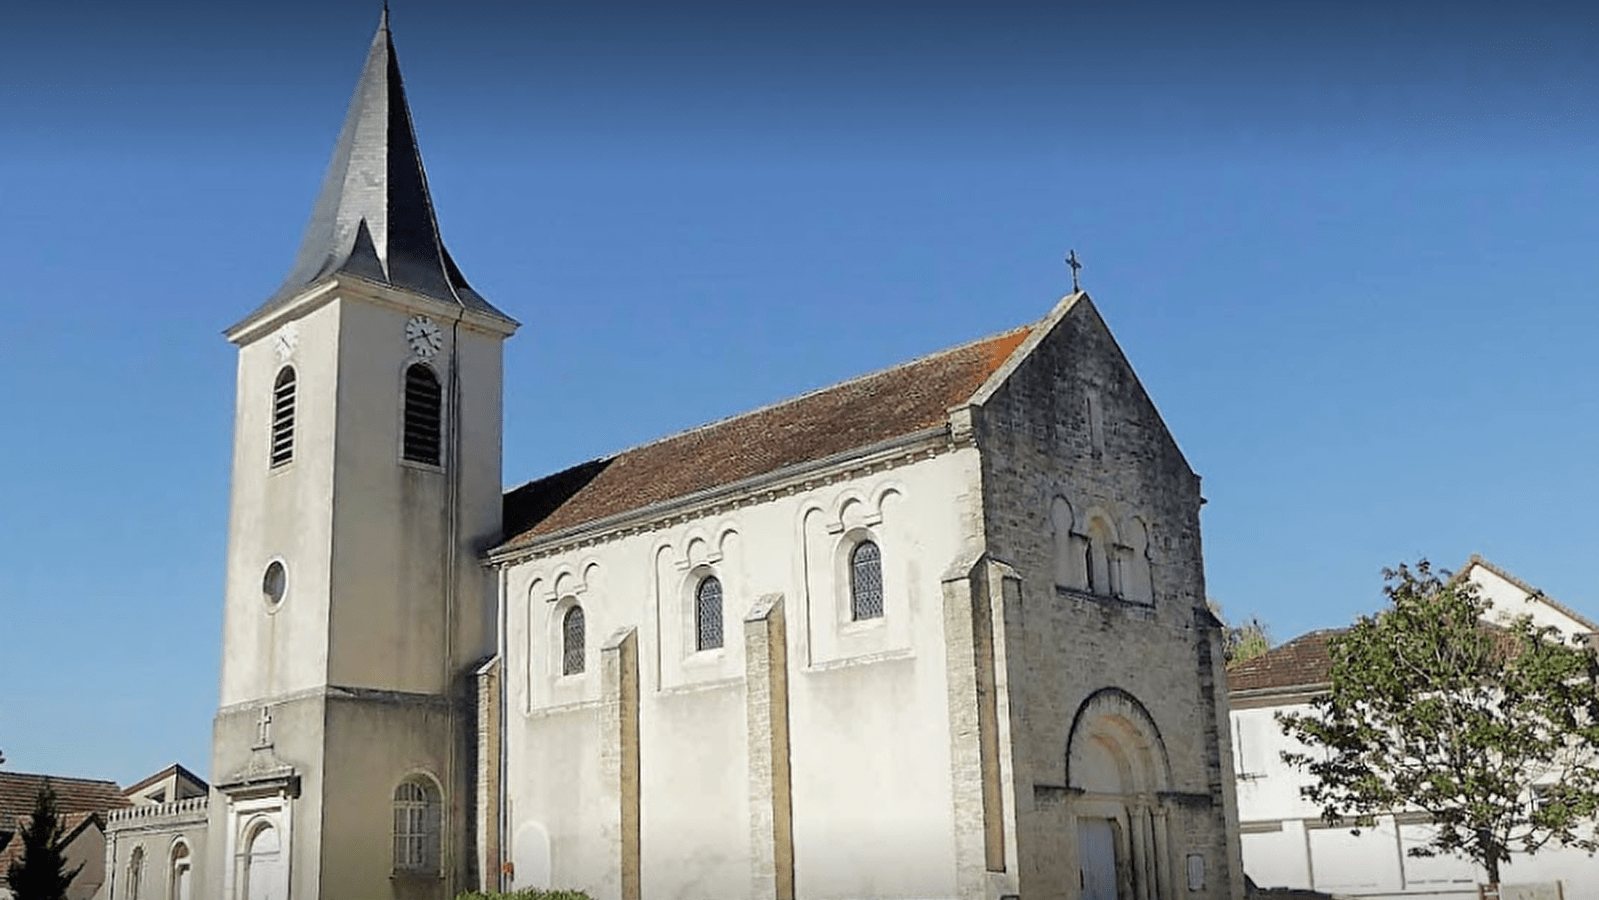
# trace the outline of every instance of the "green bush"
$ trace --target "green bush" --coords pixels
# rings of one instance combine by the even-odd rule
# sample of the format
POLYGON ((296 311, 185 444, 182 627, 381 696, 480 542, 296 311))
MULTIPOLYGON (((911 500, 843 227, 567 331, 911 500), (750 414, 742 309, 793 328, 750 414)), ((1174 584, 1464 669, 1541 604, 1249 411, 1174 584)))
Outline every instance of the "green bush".
POLYGON ((586 892, 574 890, 550 890, 528 889, 509 893, 487 892, 470 892, 457 895, 455 900, 593 900, 586 892))

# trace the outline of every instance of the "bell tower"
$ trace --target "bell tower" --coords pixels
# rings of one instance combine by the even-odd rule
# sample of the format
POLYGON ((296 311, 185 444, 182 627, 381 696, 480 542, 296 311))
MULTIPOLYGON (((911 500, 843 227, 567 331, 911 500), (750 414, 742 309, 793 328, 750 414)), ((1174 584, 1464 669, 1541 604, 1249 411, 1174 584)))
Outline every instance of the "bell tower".
POLYGON ((225 333, 239 351, 220 702, 214 728, 207 897, 229 900, 301 898, 448 898, 468 885, 473 731, 465 684, 473 667, 494 652, 495 582, 477 555, 501 536, 502 343, 518 326, 470 287, 441 240, 385 13, 371 45, 292 271, 279 290, 225 333))

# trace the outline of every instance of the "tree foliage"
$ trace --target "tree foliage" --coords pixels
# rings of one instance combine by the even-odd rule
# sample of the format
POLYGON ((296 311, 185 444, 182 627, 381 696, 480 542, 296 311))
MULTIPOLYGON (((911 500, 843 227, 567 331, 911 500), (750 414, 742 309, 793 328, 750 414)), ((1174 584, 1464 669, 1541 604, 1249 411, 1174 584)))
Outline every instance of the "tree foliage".
POLYGON ((1522 618, 1496 626, 1482 621, 1490 606, 1471 583, 1422 562, 1384 571, 1389 609, 1362 619, 1348 632, 1330 641, 1331 689, 1311 701, 1312 713, 1278 715, 1283 731, 1306 745, 1306 752, 1284 753, 1283 760, 1308 771, 1316 780, 1300 792, 1321 807, 1325 821, 1369 821, 1373 815, 1420 808, 1433 818, 1432 840, 1409 851, 1414 855, 1462 854, 1481 866, 1492 884, 1512 851, 1532 853, 1551 843, 1595 851, 1593 827, 1599 808, 1599 663, 1594 650, 1522 618))
POLYGON ((1235 625, 1229 622, 1219 602, 1213 599, 1207 599, 1207 606, 1223 625, 1223 641, 1224 663, 1229 664, 1245 661, 1263 655, 1271 649, 1271 640, 1268 628, 1258 617, 1252 616, 1241 624, 1235 625))
POLYGON ((17 838, 22 844, 22 854, 7 868, 6 879, 15 900, 64 900, 68 888, 83 866, 67 871, 67 861, 62 853, 65 824, 61 818, 54 793, 46 780, 37 794, 33 811, 17 838))

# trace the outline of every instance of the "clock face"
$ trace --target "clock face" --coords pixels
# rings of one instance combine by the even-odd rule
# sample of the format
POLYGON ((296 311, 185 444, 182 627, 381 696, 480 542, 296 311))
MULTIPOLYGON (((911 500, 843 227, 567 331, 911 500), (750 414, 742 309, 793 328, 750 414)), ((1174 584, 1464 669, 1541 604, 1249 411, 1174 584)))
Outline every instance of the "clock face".
POLYGON ((413 351, 421 358, 431 358, 442 348, 443 338, 441 330, 437 324, 425 316, 413 316, 407 323, 405 332, 407 340, 413 351))
POLYGON ((297 344, 298 330, 295 323, 290 323, 281 330, 273 339, 273 349, 279 362, 285 362, 292 356, 297 344))

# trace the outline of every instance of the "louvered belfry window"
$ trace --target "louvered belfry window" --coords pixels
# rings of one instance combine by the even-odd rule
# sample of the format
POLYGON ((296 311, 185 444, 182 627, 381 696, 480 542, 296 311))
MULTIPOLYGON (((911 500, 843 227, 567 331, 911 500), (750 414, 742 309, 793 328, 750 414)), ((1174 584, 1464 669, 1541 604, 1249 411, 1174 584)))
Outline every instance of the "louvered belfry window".
POLYGON ((723 602, 722 587, 716 576, 707 576, 700 582, 696 591, 696 650, 708 650, 722 647, 724 642, 723 623, 723 602))
POLYGON ((420 362, 407 368, 405 379, 403 454, 404 460, 439 465, 441 460, 442 393, 439 380, 431 368, 420 362))
POLYGON ((856 545, 850 555, 851 619, 858 620, 882 617, 884 613, 881 557, 879 546, 867 539, 856 545))
POLYGON ((574 605, 568 609, 563 619, 562 636, 563 652, 562 675, 574 675, 583 673, 585 668, 585 629, 584 614, 581 607, 574 605))
POLYGON ((275 381, 272 396, 272 421, 270 445, 270 467, 277 467, 290 462, 293 457, 296 393, 296 373, 292 367, 284 367, 279 373, 275 381))

